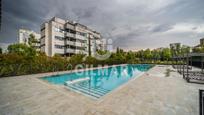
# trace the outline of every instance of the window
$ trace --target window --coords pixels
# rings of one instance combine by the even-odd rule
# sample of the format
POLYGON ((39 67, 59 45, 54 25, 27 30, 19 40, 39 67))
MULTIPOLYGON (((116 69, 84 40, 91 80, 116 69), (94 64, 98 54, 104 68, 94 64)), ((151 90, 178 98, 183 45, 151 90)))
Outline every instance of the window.
POLYGON ((77 42, 82 43, 86 43, 87 41, 86 40, 76 39, 77 42))
POLYGON ((45 29, 45 27, 41 28, 41 31, 44 31, 45 29))
POLYGON ((56 33, 57 32, 64 33, 64 30, 60 28, 56 27, 55 28, 56 33))
POLYGON ((45 37, 45 35, 43 35, 43 37, 42 35, 40 39, 44 39, 45 37))
POLYGON ((55 39, 62 41, 64 41, 64 37, 56 36, 55 35, 55 39))
POLYGON ((88 35, 86 33, 78 32, 77 33, 77 34, 85 37, 88 35))
POLYGON ((74 49, 75 51, 76 49, 79 50, 85 50, 86 48, 87 47, 82 47, 70 45, 66 48, 74 49))
POLYGON ((41 44, 40 47, 46 46, 45 45, 45 44, 41 44))
POLYGON ((66 32, 73 33, 71 34, 76 34, 76 31, 75 31, 71 29, 66 29, 66 32))
POLYGON ((59 49, 63 49, 65 47, 62 45, 55 45, 55 48, 59 49))
POLYGON ((59 28, 55 27, 55 31, 58 32, 59 32, 59 28))
POLYGON ((66 40, 70 41, 82 43, 87 43, 87 40, 83 40, 74 38, 68 37, 68 39, 66 40))

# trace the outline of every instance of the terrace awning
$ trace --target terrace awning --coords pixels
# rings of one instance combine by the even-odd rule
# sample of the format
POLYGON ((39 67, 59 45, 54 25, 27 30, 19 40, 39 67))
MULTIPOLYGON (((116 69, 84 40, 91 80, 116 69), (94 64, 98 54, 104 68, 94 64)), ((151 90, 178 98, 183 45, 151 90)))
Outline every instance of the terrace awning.
POLYGON ((204 53, 190 53, 181 55, 178 56, 174 56, 173 58, 176 62, 178 67, 177 68, 178 72, 181 74, 183 74, 183 76, 188 82, 191 79, 197 80, 201 80, 204 81, 204 53), (201 69, 194 71, 196 70, 192 70, 192 66, 195 66, 200 68, 201 69), (191 63, 195 63, 195 65, 194 65, 191 63), (177 63, 177 61, 179 62, 181 63, 177 63))

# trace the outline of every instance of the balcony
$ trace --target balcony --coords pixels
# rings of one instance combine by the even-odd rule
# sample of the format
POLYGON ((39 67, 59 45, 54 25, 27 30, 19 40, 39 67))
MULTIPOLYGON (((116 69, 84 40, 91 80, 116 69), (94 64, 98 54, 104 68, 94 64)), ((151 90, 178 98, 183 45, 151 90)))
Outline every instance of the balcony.
POLYGON ((64 52, 64 48, 62 49, 58 49, 56 48, 54 49, 55 53, 62 54, 66 53, 64 52))
POLYGON ((86 40, 86 37, 80 35, 76 35, 76 38, 82 40, 86 40))
POLYGON ((76 41, 75 46, 84 47, 87 45, 85 43, 77 42, 76 41))
POLYGON ((64 45, 64 41, 59 40, 55 39, 54 44, 64 45))
POLYGON ((70 48, 66 48, 66 53, 75 53, 75 50, 70 48))
POLYGON ((76 49, 66 48, 66 53, 72 53, 77 54, 81 53, 82 54, 86 54, 88 52, 85 50, 76 49))
POLYGON ((77 54, 85 54, 85 51, 83 50, 76 49, 75 52, 77 54))
POLYGON ((96 40, 96 44, 102 44, 102 41, 100 40, 96 40))
POLYGON ((82 42, 75 41, 71 41, 67 40, 66 43, 66 45, 70 45, 74 46, 83 47, 87 46, 87 44, 82 42))
POLYGON ((68 23, 67 22, 65 27, 68 29, 70 29, 74 30, 75 29, 74 26, 68 23))
POLYGON ((70 37, 74 38, 76 36, 73 34, 68 32, 67 31, 65 35, 66 37, 70 37))

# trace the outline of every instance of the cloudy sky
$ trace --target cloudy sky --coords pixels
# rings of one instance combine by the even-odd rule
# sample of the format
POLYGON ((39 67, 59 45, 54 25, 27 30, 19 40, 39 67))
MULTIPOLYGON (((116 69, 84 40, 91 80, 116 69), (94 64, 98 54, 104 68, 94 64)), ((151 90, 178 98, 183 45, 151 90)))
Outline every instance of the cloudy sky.
POLYGON ((0 33, 0 44, 2 48, 8 44, 13 43, 17 41, 17 33, 19 28, 26 28, 31 29, 37 32, 41 31, 40 30, 40 25, 54 16, 56 16, 64 19, 75 20, 96 30, 102 34, 104 38, 109 38, 113 39, 113 47, 120 47, 129 50, 129 49, 133 50, 149 48, 165 47, 174 42, 180 42, 187 45, 194 45, 198 44, 200 38, 204 37, 204 0, 2 0, 2 25, 0 33))

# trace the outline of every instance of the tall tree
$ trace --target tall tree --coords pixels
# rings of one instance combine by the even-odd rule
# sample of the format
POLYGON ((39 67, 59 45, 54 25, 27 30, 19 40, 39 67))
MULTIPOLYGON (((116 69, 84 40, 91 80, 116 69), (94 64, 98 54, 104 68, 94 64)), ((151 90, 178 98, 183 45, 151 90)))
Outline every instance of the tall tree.
POLYGON ((29 46, 34 47, 34 44, 38 42, 37 41, 34 35, 32 34, 30 34, 28 40, 28 42, 29 46))
POLYGON ((3 52, 1 46, 0 49, 0 54, 4 53, 3 52))
POLYGON ((181 54, 191 53, 190 52, 190 47, 188 46, 183 45, 181 48, 181 54))
POLYGON ((157 61, 160 60, 161 56, 160 55, 160 51, 158 50, 153 50, 152 53, 152 58, 155 60, 153 61, 157 61))
POLYGON ((117 53, 121 52, 118 50, 120 50, 118 46, 116 49, 116 53, 117 53))
POLYGON ((144 52, 144 58, 149 60, 150 58, 151 60, 152 56, 150 49, 146 49, 144 52))
POLYGON ((171 52, 169 48, 164 48, 162 51, 162 56, 163 60, 165 60, 169 61, 171 57, 171 52))
POLYGON ((175 44, 170 44, 170 49, 172 56, 177 56, 181 54, 181 44, 179 43, 173 43, 175 44))

